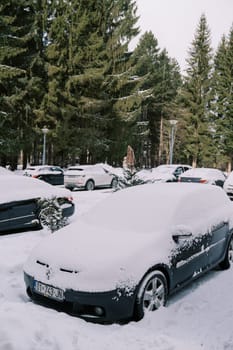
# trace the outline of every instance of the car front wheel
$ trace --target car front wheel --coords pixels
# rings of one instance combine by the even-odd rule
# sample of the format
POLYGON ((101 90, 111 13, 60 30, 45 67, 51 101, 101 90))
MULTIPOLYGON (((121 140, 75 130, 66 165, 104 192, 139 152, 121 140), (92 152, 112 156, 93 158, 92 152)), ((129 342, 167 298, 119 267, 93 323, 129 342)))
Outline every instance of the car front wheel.
POLYGON ((228 246, 224 260, 219 264, 219 267, 223 270, 230 268, 230 267, 233 263, 233 235, 232 235, 229 243, 228 246))
POLYGON ((160 271, 156 270, 146 275, 141 284, 137 296, 135 311, 135 316, 136 320, 140 320, 145 314, 147 312, 155 311, 166 304, 168 291, 167 285, 167 281, 165 275, 160 271))

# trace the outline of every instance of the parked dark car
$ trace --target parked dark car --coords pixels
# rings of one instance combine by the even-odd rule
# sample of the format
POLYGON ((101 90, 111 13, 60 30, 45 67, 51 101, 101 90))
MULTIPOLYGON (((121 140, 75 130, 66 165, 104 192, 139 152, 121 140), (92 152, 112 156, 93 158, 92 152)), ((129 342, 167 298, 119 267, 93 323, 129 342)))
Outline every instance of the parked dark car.
POLYGON ((189 169, 191 169, 191 166, 187 165, 179 164, 163 164, 165 165, 160 165, 155 168, 149 169, 144 169, 137 172, 136 175, 138 178, 144 181, 149 182, 159 183, 164 182, 177 182, 178 180, 179 175, 180 175, 189 169))
POLYGON ((14 173, 7 175, 0 175, 0 233, 10 231, 43 226, 43 221, 50 215, 55 215, 57 209, 57 213, 61 211, 63 218, 71 216, 74 212, 74 204, 69 191, 61 188, 57 188, 40 180, 13 174, 14 173), (48 200, 53 200, 53 208, 45 203, 48 200))
POLYGON ((50 165, 41 165, 37 166, 29 166, 25 169, 23 175, 28 176, 42 180, 53 185, 64 185, 64 173, 63 169, 58 166, 50 165))
POLYGON ((162 183, 136 186, 113 193, 77 221, 45 239, 33 250, 24 267, 24 276, 28 295, 35 301, 95 322, 108 322, 132 319, 138 320, 142 318, 145 312, 156 310, 165 304, 169 295, 217 265, 222 269, 229 268, 233 258, 233 217, 232 204, 223 190, 216 186, 201 186, 196 184, 162 183))
POLYGON ((182 182, 191 182, 205 184, 209 184, 216 185, 222 187, 223 187, 226 177, 224 173, 221 170, 213 168, 193 168, 189 170, 188 170, 179 176, 179 181, 182 182))

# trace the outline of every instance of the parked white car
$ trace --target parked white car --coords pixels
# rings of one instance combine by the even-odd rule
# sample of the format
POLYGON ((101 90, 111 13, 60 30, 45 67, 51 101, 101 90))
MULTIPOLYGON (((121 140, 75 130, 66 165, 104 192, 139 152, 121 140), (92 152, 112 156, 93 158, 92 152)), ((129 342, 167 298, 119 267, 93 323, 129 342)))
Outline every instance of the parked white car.
POLYGON ((75 188, 79 188, 89 190, 93 190, 99 187, 110 187, 115 188, 117 185, 117 178, 105 167, 101 164, 96 164, 94 165, 83 165, 73 166, 69 167, 64 176, 64 184, 66 188, 72 190, 75 188))

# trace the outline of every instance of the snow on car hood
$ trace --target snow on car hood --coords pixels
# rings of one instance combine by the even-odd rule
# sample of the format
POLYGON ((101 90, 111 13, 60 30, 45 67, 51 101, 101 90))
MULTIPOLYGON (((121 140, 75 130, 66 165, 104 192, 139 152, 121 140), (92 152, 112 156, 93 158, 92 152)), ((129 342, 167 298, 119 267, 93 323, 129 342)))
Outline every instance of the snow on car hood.
POLYGON ((171 241, 167 241, 161 240, 161 235, 157 236, 151 233, 143 234, 128 232, 120 232, 103 230, 87 224, 83 222, 79 222, 61 230, 42 241, 40 245, 35 248, 25 265, 25 272, 44 283, 49 283, 61 288, 68 288, 85 291, 101 291, 112 290, 118 287, 127 285, 133 287, 137 284, 144 274, 148 267, 159 261, 168 261, 167 254, 171 241), (49 281, 47 280, 45 264, 54 271, 49 281), (62 272, 60 269, 68 271, 72 271, 72 273, 62 272), (156 250, 156 254, 152 253, 156 250))
POLYGON ((58 188, 51 185, 43 181, 25 176, 12 174, 13 175, 0 175, 0 192, 1 194, 0 199, 0 203, 8 203, 14 201, 31 199, 32 198, 50 198, 54 196, 63 197, 70 197, 70 192, 62 188, 58 188))

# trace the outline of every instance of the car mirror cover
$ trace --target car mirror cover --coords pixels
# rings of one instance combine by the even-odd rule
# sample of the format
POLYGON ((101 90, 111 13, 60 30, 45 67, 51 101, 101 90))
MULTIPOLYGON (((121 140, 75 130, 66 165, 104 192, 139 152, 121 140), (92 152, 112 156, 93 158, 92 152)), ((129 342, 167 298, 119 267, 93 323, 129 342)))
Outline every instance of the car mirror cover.
POLYGON ((192 237, 192 232, 191 228, 187 225, 177 225, 172 231, 172 236, 173 240, 177 243, 181 240, 188 239, 192 237))

